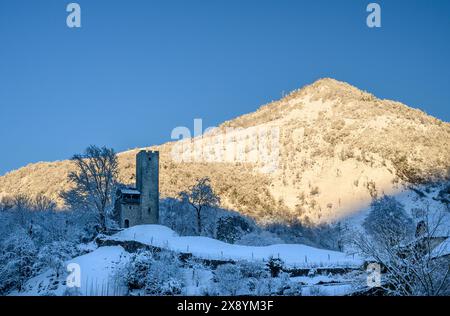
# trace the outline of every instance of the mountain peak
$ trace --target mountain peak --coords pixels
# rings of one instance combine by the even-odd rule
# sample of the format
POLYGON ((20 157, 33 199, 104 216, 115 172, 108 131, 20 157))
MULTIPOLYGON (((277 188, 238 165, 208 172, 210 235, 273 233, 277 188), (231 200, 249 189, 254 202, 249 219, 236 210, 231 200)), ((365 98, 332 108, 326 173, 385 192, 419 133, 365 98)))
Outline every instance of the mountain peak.
POLYGON ((292 92, 288 97, 301 97, 308 96, 312 99, 320 99, 324 100, 329 99, 345 100, 348 101, 352 99, 357 100, 371 101, 377 99, 373 95, 354 86, 346 82, 327 77, 316 80, 314 83, 305 86, 297 90, 292 92))
POLYGON ((349 86, 349 84, 343 81, 340 81, 330 77, 325 77, 317 80, 313 83, 310 85, 317 86, 323 86, 327 87, 334 86, 340 86, 338 85, 345 86, 349 86))

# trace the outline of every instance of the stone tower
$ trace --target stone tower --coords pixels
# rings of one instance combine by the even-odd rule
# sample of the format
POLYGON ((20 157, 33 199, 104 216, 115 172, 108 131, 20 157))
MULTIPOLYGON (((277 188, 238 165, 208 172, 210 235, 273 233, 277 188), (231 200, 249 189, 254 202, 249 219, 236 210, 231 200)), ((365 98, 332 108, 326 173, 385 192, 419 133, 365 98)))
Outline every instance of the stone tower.
POLYGON ((117 221, 120 227, 125 228, 137 225, 150 224, 157 224, 159 221, 159 152, 155 151, 143 151, 138 152, 136 159, 136 188, 120 188, 117 192, 115 206, 115 212, 117 221))
POLYGON ((159 152, 155 151, 140 151, 136 158, 136 189, 141 193, 140 198, 140 203, 142 223, 147 224, 153 224, 158 223, 159 219, 159 152))

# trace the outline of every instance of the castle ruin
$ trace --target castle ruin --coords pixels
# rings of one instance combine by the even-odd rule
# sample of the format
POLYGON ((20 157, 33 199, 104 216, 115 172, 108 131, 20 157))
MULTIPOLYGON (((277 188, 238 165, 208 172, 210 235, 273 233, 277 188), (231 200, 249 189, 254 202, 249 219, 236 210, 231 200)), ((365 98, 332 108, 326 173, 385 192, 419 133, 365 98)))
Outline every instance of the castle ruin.
POLYGON ((121 188, 117 190, 115 204, 115 213, 118 224, 122 228, 126 228, 137 225, 148 224, 157 224, 159 221, 159 151, 149 151, 141 150, 136 157, 136 187, 121 188))

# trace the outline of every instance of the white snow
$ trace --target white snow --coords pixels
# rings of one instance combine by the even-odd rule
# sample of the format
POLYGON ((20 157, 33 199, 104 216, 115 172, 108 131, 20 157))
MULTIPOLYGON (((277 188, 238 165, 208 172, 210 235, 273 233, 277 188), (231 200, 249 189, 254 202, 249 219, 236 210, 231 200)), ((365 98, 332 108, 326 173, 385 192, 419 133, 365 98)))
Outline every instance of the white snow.
POLYGON ((129 255, 121 246, 113 246, 111 247, 101 247, 91 253, 73 259, 67 262, 69 263, 75 263, 79 265, 81 269, 81 293, 85 293, 91 295, 99 295, 99 292, 110 292, 114 291, 115 283, 114 285, 115 274, 117 270, 124 262, 128 262, 129 255))
MULTIPOLYGON (((116 280, 116 274, 119 268, 129 261, 130 255, 121 246, 112 246, 110 247, 101 247, 88 254, 74 258, 66 262, 67 265, 74 263, 79 265, 80 269, 80 277, 81 283, 80 291, 81 295, 97 296, 114 295, 125 295, 126 289, 122 288, 116 280)), ((51 271, 48 271, 33 278, 26 282, 25 291, 11 293, 11 295, 36 296, 41 295, 46 295, 50 292, 58 296, 63 295, 65 290, 67 289, 64 278, 56 279, 51 271)))
POLYGON ((315 248, 299 244, 280 244, 262 247, 236 245, 227 243, 207 237, 180 237, 172 230, 167 227, 159 225, 142 225, 129 228, 118 233, 110 237, 110 239, 121 241, 133 240, 141 243, 179 252, 190 253, 197 257, 205 259, 232 260, 266 260, 270 257, 281 258, 287 266, 294 267, 317 266, 357 266, 361 264, 361 259, 356 257, 346 255, 345 253, 334 251, 315 248))
POLYGON ((440 244, 431 252, 431 256, 432 258, 436 258, 450 255, 450 238, 448 238, 445 240, 440 244))
POLYGON ((136 190, 138 189, 127 188, 123 188, 125 189, 120 189, 120 190, 123 194, 138 195, 140 194, 140 191, 136 190))

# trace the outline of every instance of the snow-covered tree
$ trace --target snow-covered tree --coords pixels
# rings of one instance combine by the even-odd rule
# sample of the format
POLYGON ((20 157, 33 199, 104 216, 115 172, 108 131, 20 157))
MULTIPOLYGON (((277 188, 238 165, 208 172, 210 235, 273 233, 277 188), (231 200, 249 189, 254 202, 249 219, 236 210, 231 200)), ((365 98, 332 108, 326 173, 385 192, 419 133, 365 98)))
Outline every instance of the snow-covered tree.
POLYGON ((372 237, 374 241, 378 241, 383 244, 387 243, 390 246, 396 246, 408 236, 412 236, 412 232, 414 231, 414 225, 411 217, 407 215, 403 205, 396 200, 394 197, 384 196, 383 197, 375 200, 371 203, 371 210, 363 225, 365 229, 372 237))
POLYGON ((420 227, 418 235, 411 227, 412 219, 407 219, 401 204, 391 199, 373 204, 372 211, 375 215, 369 215, 376 223, 364 225, 367 233, 355 233, 354 244, 361 254, 366 257, 368 261, 374 261, 379 264, 383 272, 381 288, 391 295, 421 295, 432 296, 449 294, 450 288, 449 276, 450 272, 450 262, 447 256, 443 256, 446 247, 441 247, 439 243, 439 237, 443 222, 444 214, 439 211, 432 212, 428 209, 421 212, 420 218, 416 219, 420 227), (386 214, 382 214, 384 209, 386 214))

